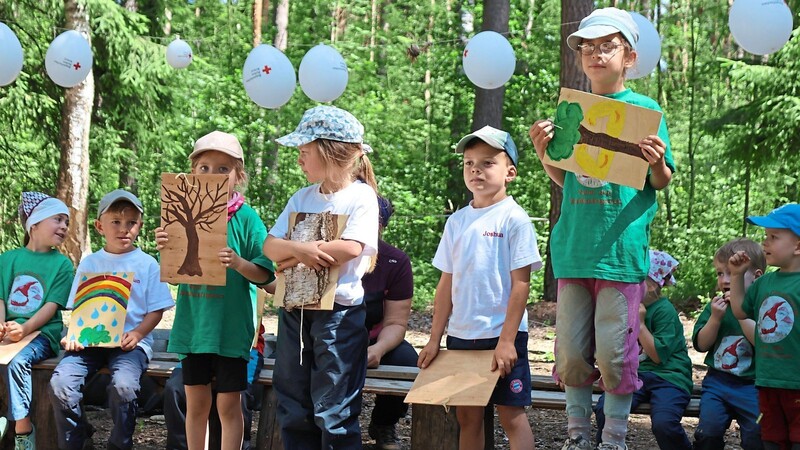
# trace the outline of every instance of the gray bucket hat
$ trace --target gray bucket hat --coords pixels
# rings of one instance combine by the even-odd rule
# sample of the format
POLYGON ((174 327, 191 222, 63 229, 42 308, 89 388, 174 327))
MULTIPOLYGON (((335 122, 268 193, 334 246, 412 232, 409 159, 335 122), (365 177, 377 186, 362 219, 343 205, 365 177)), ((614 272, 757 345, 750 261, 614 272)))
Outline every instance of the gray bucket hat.
POLYGON ((633 50, 636 50, 639 33, 639 28, 629 12, 613 7, 608 7, 595 10, 588 16, 581 20, 578 30, 567 37, 567 44, 571 49, 576 50, 582 39, 593 39, 614 34, 618 32, 622 34, 631 46, 633 50))
POLYGON ((364 153, 370 153, 373 149, 363 142, 364 127, 352 114, 342 109, 332 106, 320 105, 306 111, 296 129, 291 133, 277 139, 275 141, 284 146, 295 147, 309 143, 317 139, 324 139, 349 143, 361 144, 364 153))

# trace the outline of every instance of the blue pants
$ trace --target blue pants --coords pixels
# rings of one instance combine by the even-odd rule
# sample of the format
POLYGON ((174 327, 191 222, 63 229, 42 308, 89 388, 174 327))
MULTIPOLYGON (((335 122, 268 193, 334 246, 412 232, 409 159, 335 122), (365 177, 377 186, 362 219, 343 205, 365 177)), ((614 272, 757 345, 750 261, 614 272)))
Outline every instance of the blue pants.
MULTIPOLYGON (((393 426, 407 413, 408 405, 404 401, 404 397, 400 396, 384 395, 377 395, 375 401, 375 405, 372 412, 371 421, 374 426, 393 426)), ((395 348, 384 355, 381 359, 380 364, 385 365, 391 365, 411 367, 416 367, 418 358, 418 354, 411 344, 404 340, 395 348)))
POLYGON ((298 309, 288 312, 282 308, 279 312, 279 324, 274 375, 274 386, 278 401, 277 415, 285 448, 295 450, 325 450, 344 449, 349 450, 361 448, 361 432, 358 419, 361 411, 361 394, 366 376, 368 333, 364 326, 366 311, 364 304, 348 307, 335 304, 332 311, 302 311, 298 309), (300 340, 301 336, 304 344, 302 366, 300 362, 300 340), (303 325, 301 330, 301 313, 303 325))
POLYGON ((9 362, 6 373, 8 390, 9 408, 7 416, 10 420, 15 421, 29 417, 33 392, 32 379, 32 366, 46 359, 54 356, 49 340, 40 334, 29 343, 9 362))
MULTIPOLYGON (((667 381, 650 372, 640 372, 639 377, 643 384, 642 388, 633 393, 631 411, 643 403, 649 402, 651 406, 651 429, 661 450, 691 450, 692 446, 681 424, 683 414, 691 398, 690 394, 667 381)), ((603 411, 604 395, 602 395, 595 409, 598 430, 596 438, 598 443, 601 442, 602 431, 605 423, 605 416, 603 411)))
POLYGON ((83 388, 87 380, 99 370, 107 366, 111 374, 111 382, 107 389, 110 411, 114 425, 109 438, 109 446, 127 450, 133 447, 133 435, 136 426, 137 398, 140 387, 140 379, 147 367, 148 361, 144 350, 138 347, 131 351, 123 351, 119 348, 87 348, 78 352, 67 352, 54 371, 50 384, 52 392, 51 399, 55 417, 59 448, 67 450, 81 449, 87 437, 89 428, 82 410, 83 388))
MULTIPOLYGON (((165 384, 163 395, 163 409, 167 431, 167 439, 166 446, 167 450, 184 450, 188 448, 186 440, 185 424, 186 414, 186 400, 185 387, 182 381, 182 368, 177 366, 165 384)), ((251 446, 251 434, 253 411, 260 408, 262 386, 255 383, 263 366, 263 356, 256 350, 252 348, 247 368, 248 372, 248 389, 242 392, 241 398, 244 423, 244 432, 241 450, 250 450, 251 446)), ((215 405, 215 396, 213 396, 209 422, 209 436, 221 436, 221 426, 215 405)), ((219 438, 208 440, 219 442, 219 438)))
POLYGON ((709 450, 724 449, 724 436, 733 419, 738 422, 741 434, 741 445, 744 450, 761 450, 763 446, 761 440, 760 427, 756 422, 759 410, 758 393, 752 380, 746 380, 728 373, 709 368, 706 376, 703 381, 700 408, 699 423, 694 435, 696 450, 709 450))

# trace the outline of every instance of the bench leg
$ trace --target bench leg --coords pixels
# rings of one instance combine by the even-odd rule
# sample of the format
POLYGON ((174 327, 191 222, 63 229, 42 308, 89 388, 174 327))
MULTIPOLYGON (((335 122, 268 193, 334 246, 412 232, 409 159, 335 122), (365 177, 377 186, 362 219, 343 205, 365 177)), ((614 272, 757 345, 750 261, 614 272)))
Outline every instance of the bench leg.
POLYGON ((56 426, 52 406, 50 402, 49 385, 53 372, 46 370, 32 370, 33 391, 34 393, 32 400, 31 411, 31 417, 36 429, 36 444, 37 450, 58 450, 56 426))
POLYGON ((272 386, 268 385, 264 387, 256 439, 256 448, 259 450, 283 450, 283 446, 280 434, 280 427, 277 421, 277 397, 272 386))

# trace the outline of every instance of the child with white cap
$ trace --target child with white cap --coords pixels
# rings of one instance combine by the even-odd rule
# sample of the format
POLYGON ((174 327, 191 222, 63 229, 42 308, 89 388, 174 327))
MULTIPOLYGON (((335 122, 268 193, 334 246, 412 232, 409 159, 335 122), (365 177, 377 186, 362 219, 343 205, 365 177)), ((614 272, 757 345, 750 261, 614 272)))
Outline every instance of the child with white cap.
POLYGON ((277 139, 278 144, 299 148, 298 163, 311 185, 294 193, 272 228, 264 245, 264 253, 277 263, 277 270, 282 271, 301 264, 317 271, 333 266, 340 266, 332 310, 280 309, 274 378, 274 385, 278 400, 277 414, 284 446, 288 449, 361 449, 361 433, 358 419, 361 408, 361 392, 366 377, 368 334, 365 326, 366 309, 361 278, 371 266, 378 247, 379 209, 376 195, 377 185, 368 154, 372 149, 363 142, 364 127, 351 113, 332 106, 317 106, 306 111, 294 132, 277 139), (309 214, 328 213, 347 216, 344 230, 339 239, 311 241, 290 240, 289 218, 292 212, 309 214))
MULTIPOLYGON (((666 123, 663 116, 658 132, 643 139, 639 144, 642 156, 650 165, 644 188, 640 190, 569 172, 543 163, 543 167, 553 182, 563 187, 563 199, 560 218, 553 228, 551 239, 552 266, 558 287, 554 377, 565 385, 568 422, 568 438, 563 450, 590 449, 592 383, 598 381, 606 394, 605 411, 608 418, 603 434, 604 448, 624 449, 632 394, 642 385, 637 377, 638 357, 639 304, 644 295, 649 264, 648 251, 651 223, 657 210, 656 192, 668 185, 675 170, 666 123)), ((656 101, 625 88, 625 72, 635 64, 639 27, 628 12, 610 7, 596 10, 582 20, 577 31, 568 37, 567 45, 580 54, 581 67, 590 82, 591 92, 612 99, 660 111, 656 101)), ((538 156, 543 161, 548 144, 559 131, 551 120, 538 120, 529 132, 538 156)), ((609 125, 622 125, 615 118, 613 114, 608 119, 609 125)))
POLYGON ((23 192, 19 212, 20 218, 25 231, 24 246, 4 253, 0 257, 0 337, 15 343, 37 330, 41 333, 24 347, 7 365, 9 411, 7 417, 0 418, 0 440, 6 431, 9 419, 15 422, 16 448, 35 448, 35 431, 29 416, 33 389, 31 371, 33 365, 58 354, 62 323, 61 311, 66 306, 74 269, 70 260, 54 248, 62 244, 67 236, 69 221, 69 210, 62 201, 40 192, 23 192))

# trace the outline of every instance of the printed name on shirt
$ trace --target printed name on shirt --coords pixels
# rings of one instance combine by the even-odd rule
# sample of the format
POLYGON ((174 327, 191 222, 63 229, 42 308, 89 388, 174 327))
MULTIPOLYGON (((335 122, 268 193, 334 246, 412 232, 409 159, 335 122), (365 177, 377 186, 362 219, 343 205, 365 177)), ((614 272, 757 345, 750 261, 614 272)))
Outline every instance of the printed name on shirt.
POLYGON ((503 238, 504 236, 505 235, 501 232, 491 231, 484 231, 483 236, 486 237, 494 237, 503 238))

